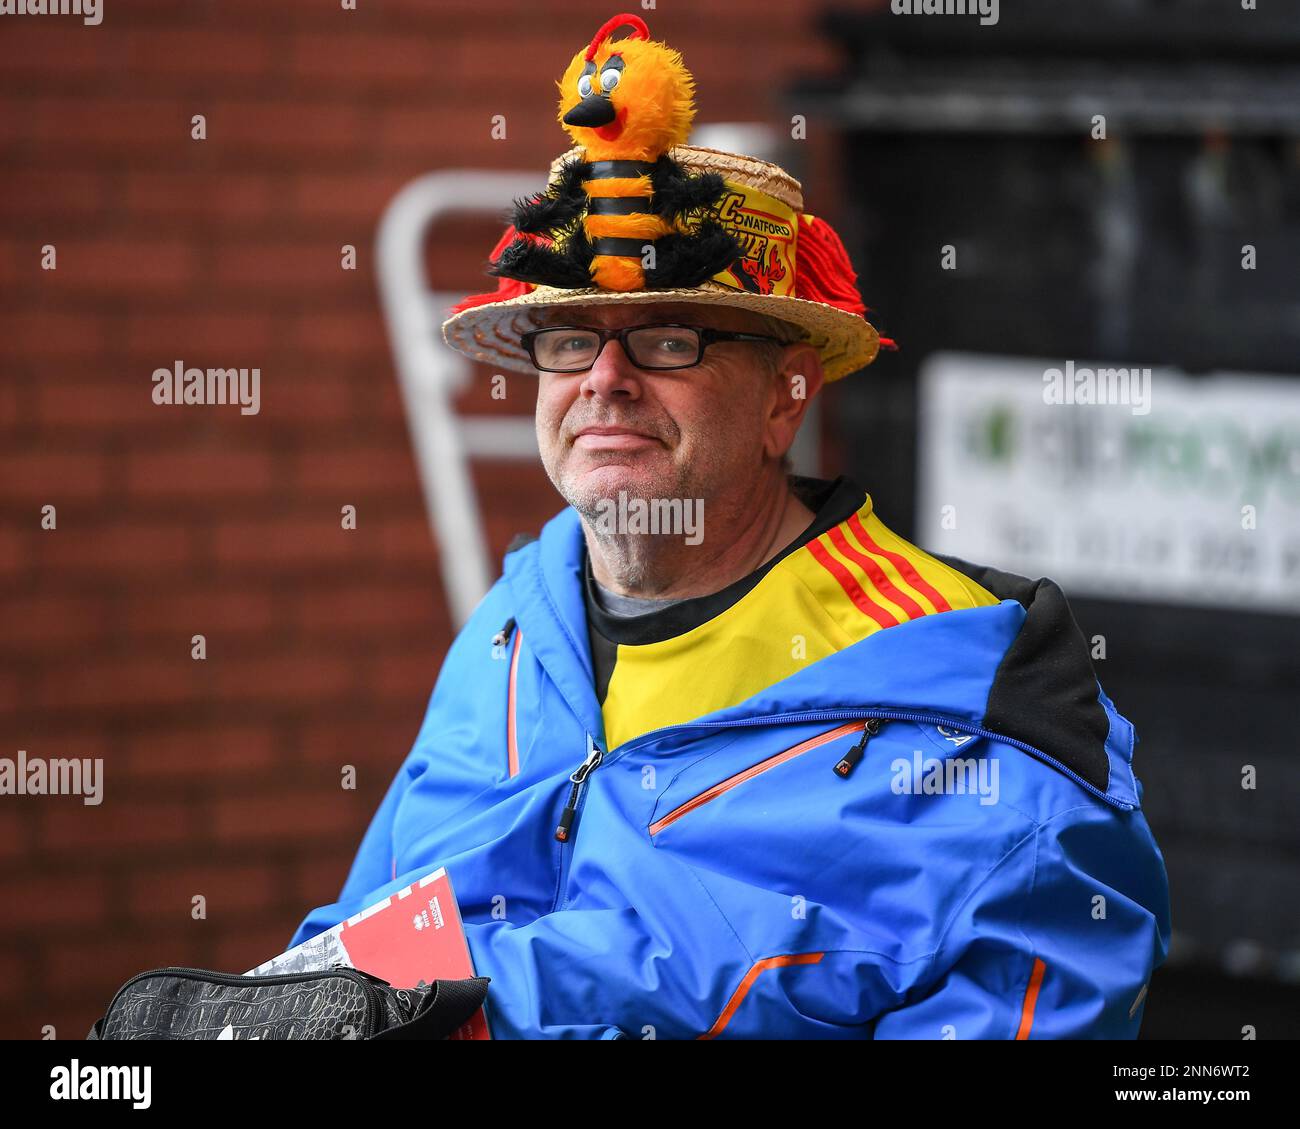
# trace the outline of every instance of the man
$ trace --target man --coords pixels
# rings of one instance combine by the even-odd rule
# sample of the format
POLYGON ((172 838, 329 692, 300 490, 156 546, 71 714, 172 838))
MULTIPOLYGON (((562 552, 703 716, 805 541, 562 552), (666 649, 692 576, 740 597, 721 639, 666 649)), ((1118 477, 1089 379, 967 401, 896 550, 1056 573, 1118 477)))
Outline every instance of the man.
MULTIPOLYGON (((337 901, 309 913, 290 942, 297 944, 442 864, 456 888, 477 973, 491 977, 487 1013, 494 1037, 1134 1038, 1151 974, 1169 947, 1168 890, 1163 862, 1146 823, 1131 766, 1134 733, 1096 682, 1085 643, 1057 585, 929 554, 892 533, 858 484, 788 475, 786 458, 809 401, 823 385, 871 362, 878 348, 841 245, 824 221, 804 214, 797 183, 764 162, 680 146, 673 153, 687 170, 723 170, 744 262, 682 286, 614 291, 504 275, 495 293, 465 300, 443 328, 454 347, 537 380, 536 423, 542 463, 568 505, 532 540, 507 552, 503 573, 449 649, 416 743, 375 814, 337 901), (760 213, 769 238, 752 239, 760 213)), ((498 269, 520 235, 510 229, 493 253, 498 269)))

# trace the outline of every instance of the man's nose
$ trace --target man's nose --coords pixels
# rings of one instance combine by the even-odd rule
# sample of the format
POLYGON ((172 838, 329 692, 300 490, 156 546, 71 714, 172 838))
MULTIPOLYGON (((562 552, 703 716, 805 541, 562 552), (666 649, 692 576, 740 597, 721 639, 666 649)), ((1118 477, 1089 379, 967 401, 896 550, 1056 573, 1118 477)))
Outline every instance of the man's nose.
POLYGON ((639 399, 641 392, 641 372, 629 359, 618 339, 611 339, 605 343, 581 385, 581 394, 607 398, 639 399))

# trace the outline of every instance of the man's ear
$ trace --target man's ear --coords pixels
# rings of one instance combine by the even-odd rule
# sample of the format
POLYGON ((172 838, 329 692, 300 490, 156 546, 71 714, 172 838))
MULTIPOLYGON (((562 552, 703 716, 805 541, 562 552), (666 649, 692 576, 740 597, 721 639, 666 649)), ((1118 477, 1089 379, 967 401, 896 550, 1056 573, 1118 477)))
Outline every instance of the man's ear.
POLYGON ((775 393, 767 423, 767 434, 765 438, 765 453, 770 457, 778 459, 791 447, 810 401, 820 390, 824 382, 824 373, 819 352, 808 342, 797 342, 785 346, 779 359, 774 384, 775 393))

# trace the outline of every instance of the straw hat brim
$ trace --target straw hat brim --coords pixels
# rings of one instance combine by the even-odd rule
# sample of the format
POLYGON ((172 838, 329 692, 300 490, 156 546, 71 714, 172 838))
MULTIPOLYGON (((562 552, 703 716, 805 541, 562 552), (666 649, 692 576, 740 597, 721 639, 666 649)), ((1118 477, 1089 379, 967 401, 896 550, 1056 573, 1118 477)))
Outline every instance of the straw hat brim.
POLYGON ((790 323, 802 330, 802 339, 815 346, 821 358, 826 382, 836 380, 873 362, 879 350, 879 337, 874 327, 860 316, 830 305, 789 296, 756 294, 708 281, 693 289, 657 289, 621 292, 592 287, 575 289, 540 286, 526 294, 465 309, 445 321, 441 329, 448 346, 479 361, 513 371, 531 373, 535 371, 520 341, 521 334, 536 326, 530 315, 540 309, 577 305, 588 306, 614 304, 685 303, 721 306, 748 310, 790 323))

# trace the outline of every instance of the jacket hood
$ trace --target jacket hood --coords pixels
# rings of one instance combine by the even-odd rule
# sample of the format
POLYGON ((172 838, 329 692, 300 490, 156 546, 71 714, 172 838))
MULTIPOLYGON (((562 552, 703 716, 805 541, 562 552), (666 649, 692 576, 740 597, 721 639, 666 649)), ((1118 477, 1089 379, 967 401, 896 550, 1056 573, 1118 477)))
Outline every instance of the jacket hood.
MULTIPOLYGON (((1048 578, 1034 580, 953 557, 931 554, 992 592, 999 604, 933 614, 880 631, 816 662, 742 702, 689 723, 742 724, 780 715, 821 712, 914 714, 917 720, 946 721, 1004 739, 1074 779, 1087 790, 1121 809, 1139 807, 1140 797, 1131 767, 1134 732, 1098 684, 1085 640, 1058 585, 1048 578)), ((539 538, 506 555, 505 578, 513 596, 512 614, 560 694, 590 733, 604 735, 603 718, 595 695, 583 593, 586 546, 579 515, 569 506, 544 525, 539 538)))

